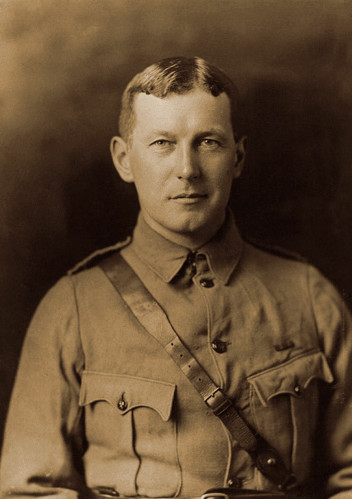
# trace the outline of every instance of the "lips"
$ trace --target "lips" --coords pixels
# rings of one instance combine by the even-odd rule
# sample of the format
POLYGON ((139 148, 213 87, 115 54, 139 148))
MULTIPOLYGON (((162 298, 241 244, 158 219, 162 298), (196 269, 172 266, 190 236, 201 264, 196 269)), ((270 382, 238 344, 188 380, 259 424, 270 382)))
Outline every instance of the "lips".
POLYGON ((170 199, 193 199, 204 198, 208 196, 205 194, 194 192, 192 193, 181 193, 174 196, 170 196, 170 199))

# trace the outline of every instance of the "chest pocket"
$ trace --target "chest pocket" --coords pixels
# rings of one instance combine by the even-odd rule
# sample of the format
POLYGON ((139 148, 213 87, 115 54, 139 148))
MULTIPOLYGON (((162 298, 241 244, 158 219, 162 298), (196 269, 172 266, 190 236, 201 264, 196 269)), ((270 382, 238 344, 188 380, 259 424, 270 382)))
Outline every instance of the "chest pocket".
MULTIPOLYGON (((176 385, 138 377, 89 371, 83 373, 79 404, 85 408, 86 433, 89 445, 87 459, 90 452, 93 462, 108 460, 112 475, 101 484, 101 478, 97 476, 98 484, 115 488, 121 495, 155 495, 155 491, 161 491, 164 496, 172 496, 178 491, 180 478, 176 444, 176 420, 172 410, 174 404, 176 385)), ((106 476, 106 470, 102 476, 106 476)))
POLYGON ((320 414, 319 406, 322 388, 334 380, 325 355, 319 351, 307 353, 274 367, 246 378, 251 386, 251 411, 259 433, 263 435, 280 453, 299 480, 303 480, 311 468, 313 456, 312 452, 316 446, 315 442, 317 425, 320 414))

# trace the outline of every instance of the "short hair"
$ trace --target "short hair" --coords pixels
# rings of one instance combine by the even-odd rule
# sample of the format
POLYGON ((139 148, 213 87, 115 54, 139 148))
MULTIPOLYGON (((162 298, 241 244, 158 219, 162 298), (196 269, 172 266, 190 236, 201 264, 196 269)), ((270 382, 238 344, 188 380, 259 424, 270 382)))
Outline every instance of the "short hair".
POLYGON ((172 93, 181 94, 187 93, 195 87, 199 87, 216 97, 224 92, 228 95, 230 101, 231 121, 234 134, 235 134, 235 120, 237 116, 238 100, 238 90, 230 78, 220 69, 212 65, 202 58, 196 57, 189 58, 183 57, 170 57, 162 60, 149 66, 139 73, 134 76, 125 89, 123 93, 119 121, 119 131, 122 138, 126 141, 130 141, 135 122, 134 101, 136 94, 140 93, 151 94, 159 98, 163 98, 172 93))

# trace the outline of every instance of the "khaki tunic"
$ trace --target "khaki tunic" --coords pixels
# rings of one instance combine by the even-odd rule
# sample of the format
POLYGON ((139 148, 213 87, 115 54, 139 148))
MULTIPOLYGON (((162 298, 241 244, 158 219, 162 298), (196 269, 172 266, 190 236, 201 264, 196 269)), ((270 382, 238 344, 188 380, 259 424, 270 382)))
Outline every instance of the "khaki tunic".
MULTIPOLYGON (((199 395, 160 345, 138 324, 100 268, 95 266, 63 278, 51 289, 38 308, 26 337, 9 413, 3 451, 1 483, 4 498, 8 492, 17 497, 52 495, 62 498, 88 497, 87 487, 107 486, 125 496, 171 497, 199 495, 208 488, 237 484, 245 488, 269 489, 274 486, 257 471, 247 453, 239 448, 216 417, 207 409, 199 395)), ((230 216, 217 237, 194 253, 158 236, 140 219, 132 241, 121 250, 122 256, 129 262, 167 314, 177 333, 217 384, 230 396, 245 419, 278 450, 300 484, 309 484, 318 473, 317 484, 326 481, 326 497, 346 499, 352 495, 352 406, 351 395, 352 373, 352 321, 334 287, 312 267, 304 263, 277 256, 243 243, 230 216)))

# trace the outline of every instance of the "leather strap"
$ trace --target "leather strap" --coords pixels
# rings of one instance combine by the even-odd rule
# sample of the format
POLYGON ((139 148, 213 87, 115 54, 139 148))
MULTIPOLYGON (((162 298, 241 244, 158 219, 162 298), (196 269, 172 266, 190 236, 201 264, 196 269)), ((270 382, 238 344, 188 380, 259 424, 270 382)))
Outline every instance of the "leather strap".
MULTIPOLYGON (((246 491, 245 489, 239 490, 233 489, 235 490, 228 489, 226 496, 212 495, 207 498, 203 498, 203 496, 181 496, 176 499, 261 499, 283 499, 287 495, 279 492, 266 492, 266 493, 258 491, 246 491)), ((154 498, 138 496, 133 497, 129 496, 127 497, 103 494, 93 492, 88 499, 110 499, 114 497, 119 497, 119 499, 152 499, 154 498)), ((170 499, 170 497, 166 498, 160 498, 156 498, 157 499, 170 499)), ((296 498, 303 499, 301 495, 296 498)), ((311 497, 306 499, 312 499, 311 497)))
POLYGON ((266 443, 263 438, 254 432, 240 415, 229 398, 213 381, 192 355, 176 333, 164 312, 140 280, 133 270, 118 252, 111 257, 107 258, 99 264, 121 297, 147 332, 153 336, 163 347, 198 392, 207 406, 220 419, 231 435, 238 443, 244 449, 250 454, 259 470, 280 489, 285 489, 294 485, 295 481, 293 476, 286 468, 277 451, 266 443))
MULTIPOLYGON (((240 490, 234 489, 227 489, 227 493, 219 495, 215 493, 211 494, 207 497, 199 496, 181 496, 176 499, 261 499, 282 499, 288 495, 278 492, 267 492, 253 491, 244 489, 240 490)), ((90 495, 89 499, 111 499, 114 497, 119 497, 119 499, 153 499, 149 497, 136 496, 134 497, 129 496, 129 497, 120 496, 117 494, 112 494, 100 493, 97 491, 93 491, 90 495)), ((166 498, 162 498, 158 497, 157 499, 170 499, 170 497, 166 498)), ((297 498, 304 499, 302 496, 297 496, 297 498)), ((310 497, 306 499, 313 499, 310 497)))
MULTIPOLYGON (((218 488, 208 490, 200 496, 181 496, 176 499, 255 499, 263 498, 270 499, 281 499, 285 497, 289 499, 322 499, 322 494, 316 490, 309 490, 297 489, 293 491, 291 490, 285 493, 278 491, 258 491, 249 489, 227 488, 218 488)), ((109 487, 96 487, 83 494, 81 499, 110 499, 114 497, 119 497, 119 499, 152 499, 141 496, 121 496, 116 490, 109 487)), ((158 497, 157 499, 171 499, 158 497)))

